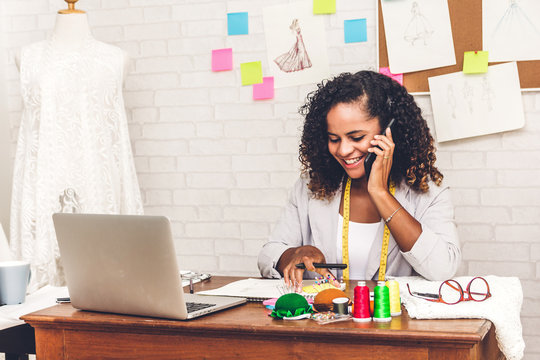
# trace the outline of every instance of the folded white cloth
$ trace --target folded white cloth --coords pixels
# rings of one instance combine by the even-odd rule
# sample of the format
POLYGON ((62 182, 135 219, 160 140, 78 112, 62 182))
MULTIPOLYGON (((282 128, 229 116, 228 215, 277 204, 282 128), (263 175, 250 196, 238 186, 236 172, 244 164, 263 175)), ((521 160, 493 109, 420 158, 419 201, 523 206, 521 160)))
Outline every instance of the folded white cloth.
MULTIPOLYGON (((490 320, 494 325, 499 348, 508 360, 521 359, 523 356, 525 345, 522 334, 522 327, 520 319, 520 315, 523 299, 522 287, 519 279, 515 277, 500 277, 491 275, 482 277, 488 282, 492 296, 484 301, 480 302, 472 301, 466 301, 453 305, 429 301, 411 296, 407 289, 407 282, 413 292, 438 294, 441 281, 429 281, 419 277, 398 277, 392 278, 399 282, 401 299, 410 317, 420 319, 470 318, 482 318, 490 320)), ((459 282, 465 294, 467 285, 474 277, 466 276, 453 279, 459 282)))

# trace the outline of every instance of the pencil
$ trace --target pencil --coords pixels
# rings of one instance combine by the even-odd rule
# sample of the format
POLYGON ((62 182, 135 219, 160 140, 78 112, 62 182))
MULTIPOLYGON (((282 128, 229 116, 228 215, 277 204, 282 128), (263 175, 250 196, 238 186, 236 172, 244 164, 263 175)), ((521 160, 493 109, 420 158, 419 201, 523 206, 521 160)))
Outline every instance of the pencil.
MULTIPOLYGON (((316 268, 338 269, 343 269, 347 268, 347 264, 337 263, 313 263, 313 266, 316 268)), ((300 263, 295 265, 297 269, 298 268, 301 269, 305 269, 305 265, 304 263, 300 263)))

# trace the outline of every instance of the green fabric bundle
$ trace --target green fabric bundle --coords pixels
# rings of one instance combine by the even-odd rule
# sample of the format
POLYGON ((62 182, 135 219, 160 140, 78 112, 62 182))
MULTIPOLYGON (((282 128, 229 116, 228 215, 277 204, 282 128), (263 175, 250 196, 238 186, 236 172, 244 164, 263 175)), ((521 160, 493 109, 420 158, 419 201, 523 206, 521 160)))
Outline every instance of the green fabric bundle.
POLYGON ((313 313, 312 308, 304 297, 296 293, 291 293, 280 296, 275 304, 275 308, 269 316, 273 317, 277 319, 282 319, 285 317, 293 317, 305 314, 313 313))

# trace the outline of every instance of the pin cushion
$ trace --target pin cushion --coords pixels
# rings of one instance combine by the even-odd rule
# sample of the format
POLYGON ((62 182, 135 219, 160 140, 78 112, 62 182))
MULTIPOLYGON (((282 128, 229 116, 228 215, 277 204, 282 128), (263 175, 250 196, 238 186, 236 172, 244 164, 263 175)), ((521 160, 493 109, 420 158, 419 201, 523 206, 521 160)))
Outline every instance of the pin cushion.
POLYGON ((275 308, 270 315, 271 316, 277 319, 282 319, 285 317, 293 317, 301 315, 306 314, 312 313, 313 311, 307 300, 302 296, 296 293, 291 293, 280 296, 275 304, 275 308))
MULTIPOLYGON (((313 308, 318 312, 331 311, 333 308, 333 299, 342 297, 349 298, 344 292, 340 290, 335 288, 336 289, 327 289, 320 292, 315 296, 313 308)), ((350 304, 350 298, 349 301, 350 304)))
POLYGON ((318 293, 324 290, 331 289, 336 289, 338 288, 329 283, 321 283, 323 284, 318 284, 305 286, 303 287, 302 292, 310 294, 313 294, 318 293))

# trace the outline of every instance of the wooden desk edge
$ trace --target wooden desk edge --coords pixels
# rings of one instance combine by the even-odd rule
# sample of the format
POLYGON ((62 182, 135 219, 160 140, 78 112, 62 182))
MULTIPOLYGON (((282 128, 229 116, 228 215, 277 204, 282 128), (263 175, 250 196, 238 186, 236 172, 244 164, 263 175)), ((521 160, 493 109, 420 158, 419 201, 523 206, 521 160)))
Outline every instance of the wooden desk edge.
MULTIPOLYGON (((409 355, 416 354, 415 359, 444 359, 455 358, 476 360, 481 359, 498 359, 500 354, 495 336, 495 329, 489 320, 481 319, 418 320, 410 318, 405 308, 401 316, 386 324, 342 322, 326 325, 318 325, 310 320, 291 322, 274 320, 267 316, 269 312, 259 303, 249 303, 239 307, 189 321, 174 320, 93 312, 74 309, 70 304, 58 305, 22 316, 23 320, 35 328, 37 356, 48 358, 67 358, 71 355, 96 350, 91 356, 104 357, 102 351, 114 351, 116 345, 135 349, 132 355, 141 351, 154 358, 179 358, 181 354, 188 358, 193 355, 193 349, 178 345, 187 339, 197 345, 196 354, 201 346, 211 346, 214 351, 209 353, 209 358, 222 359, 224 350, 230 351, 232 342, 239 341, 245 356, 260 359, 260 349, 264 347, 285 357, 311 358, 311 346, 330 343, 349 350, 349 355, 367 347, 381 351, 392 350, 393 358, 405 355, 404 350, 410 351, 409 355), (89 339, 95 342, 96 348, 87 348, 89 339), (297 346, 291 348, 283 344, 290 344, 292 338, 297 346), (162 357, 156 356, 158 349, 162 357), (160 344, 156 349, 156 340, 160 344)), ((212 289, 241 278, 215 276, 209 281, 195 284, 195 291, 212 289)))
POLYGON ((85 311, 74 309, 68 304, 62 304, 24 315, 20 318, 35 328, 42 327, 76 330, 91 330, 98 326, 102 329, 108 329, 116 331, 121 327, 124 333, 177 333, 181 331, 187 334, 215 334, 219 336, 225 332, 231 334, 243 334, 257 337, 278 336, 289 337, 320 338, 324 337, 347 338, 349 342, 351 337, 376 340, 378 341, 395 340, 397 335, 401 341, 410 341, 430 343, 442 343, 472 345, 481 342, 488 333, 492 326, 490 320, 480 319, 484 321, 476 333, 451 332, 438 333, 432 331, 406 330, 399 330, 398 336, 395 329, 351 328, 338 328, 324 326, 324 333, 317 327, 300 328, 296 327, 281 327, 253 325, 249 326, 243 325, 237 325, 233 328, 224 324, 206 324, 196 323, 194 319, 186 321, 113 314, 85 311), (111 321, 111 318, 100 320, 91 316, 86 319, 82 318, 62 317, 54 314, 69 307, 68 312, 81 312, 90 314, 99 314, 114 317, 116 321, 111 321))

